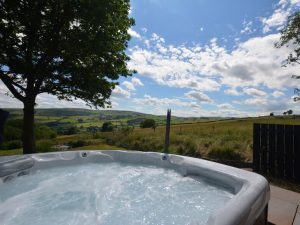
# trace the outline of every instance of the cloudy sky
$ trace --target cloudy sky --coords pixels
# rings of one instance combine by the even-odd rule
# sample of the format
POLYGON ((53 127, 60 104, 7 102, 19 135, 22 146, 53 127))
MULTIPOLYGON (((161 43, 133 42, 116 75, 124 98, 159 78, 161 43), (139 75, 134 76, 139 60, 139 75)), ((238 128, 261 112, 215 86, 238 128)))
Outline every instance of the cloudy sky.
MULTIPOLYGON (((166 109, 171 108, 174 115, 185 116, 249 116, 264 115, 273 112, 280 114, 289 108, 300 114, 300 102, 292 102, 293 88, 300 85, 300 81, 291 79, 291 75, 299 73, 300 66, 281 67, 282 62, 292 50, 286 47, 277 49, 273 46, 280 38, 279 32, 290 14, 300 9, 300 0, 201 0, 184 1, 180 0, 131 0, 131 15, 136 21, 136 25, 128 31, 132 37, 127 52, 131 59, 127 66, 133 69, 137 69, 138 73, 126 79, 120 79, 120 85, 114 90, 111 98, 113 109, 136 111, 155 114, 166 114, 166 109)), ((67 102, 58 100, 53 96, 42 94, 37 99, 38 107, 86 107, 83 101, 67 102)), ((7 91, 0 82, 0 107, 21 107, 17 100, 5 95, 7 91)))

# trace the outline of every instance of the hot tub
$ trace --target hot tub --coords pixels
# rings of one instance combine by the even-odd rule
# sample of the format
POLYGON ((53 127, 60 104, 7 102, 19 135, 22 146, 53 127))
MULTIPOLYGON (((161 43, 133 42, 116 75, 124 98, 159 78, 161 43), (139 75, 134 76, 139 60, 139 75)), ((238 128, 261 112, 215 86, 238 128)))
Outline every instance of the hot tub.
POLYGON ((75 151, 73 152, 64 152, 4 157, 0 157, 0 224, 11 225, 63 224, 108 225, 168 224, 215 225, 247 225, 266 224, 267 207, 270 195, 268 182, 260 175, 209 161, 177 155, 165 155, 160 153, 131 151, 75 151))

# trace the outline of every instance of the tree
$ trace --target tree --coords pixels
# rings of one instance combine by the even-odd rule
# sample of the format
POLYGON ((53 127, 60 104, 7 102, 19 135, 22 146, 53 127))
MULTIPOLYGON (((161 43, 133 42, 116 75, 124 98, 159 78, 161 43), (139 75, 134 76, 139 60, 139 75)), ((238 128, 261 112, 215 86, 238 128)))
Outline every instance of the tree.
POLYGON ((113 127, 114 128, 112 123, 110 122, 104 122, 102 126, 102 127, 101 131, 104 132, 109 132, 113 131, 113 127))
POLYGON ((299 30, 300 22, 300 12, 296 12, 288 18, 288 21, 286 25, 281 31, 281 35, 280 40, 275 46, 279 48, 285 46, 293 46, 294 50, 292 53, 290 53, 288 57, 284 63, 284 65, 298 63, 296 64, 300 64, 300 28, 299 30))
MULTIPOLYGON (((293 52, 291 52, 285 61, 284 60, 283 66, 287 66, 289 64, 293 65, 296 64, 300 64, 300 28, 299 30, 300 24, 300 12, 296 12, 288 18, 288 21, 286 25, 281 31, 281 34, 280 41, 274 45, 278 48, 285 46, 289 47, 292 46, 293 48, 293 52)), ((293 97, 294 101, 299 101, 300 99, 300 89, 295 87, 294 91, 298 96, 293 97)), ((300 79, 300 75, 292 75, 292 78, 296 79, 300 79)))
POLYGON ((270 114, 270 117, 273 117, 274 115, 274 113, 272 111, 270 114))
POLYGON ((155 120, 151 119, 147 119, 143 120, 140 124, 140 127, 143 128, 151 128, 155 130, 157 126, 155 120))
POLYGON ((287 113, 288 115, 292 115, 293 113, 293 109, 292 111, 291 109, 287 111, 287 113))
POLYGON ((75 126, 71 126, 67 128, 64 132, 65 135, 71 135, 75 134, 79 132, 78 128, 75 126))
POLYGON ((37 95, 44 93, 55 95, 59 99, 71 100, 79 98, 85 101, 89 106, 102 107, 110 105, 109 97, 116 84, 116 80, 121 76, 128 76, 135 72, 128 69, 126 63, 129 59, 125 52, 130 36, 128 32, 129 27, 134 25, 134 20, 129 18, 130 0, 76 0, 72 1, 64 0, 59 1, 55 0, 40 1, 22 0, 1 0, 0 5, 0 78, 14 97, 23 103, 23 153, 35 153, 34 120, 34 110, 37 95))

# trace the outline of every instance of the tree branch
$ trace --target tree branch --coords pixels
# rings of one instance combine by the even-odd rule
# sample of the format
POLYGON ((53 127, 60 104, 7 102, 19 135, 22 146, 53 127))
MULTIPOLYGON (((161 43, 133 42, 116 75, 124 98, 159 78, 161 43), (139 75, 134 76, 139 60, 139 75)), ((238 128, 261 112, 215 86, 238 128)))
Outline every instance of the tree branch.
POLYGON ((20 89, 25 92, 26 89, 22 86, 18 84, 13 81, 12 80, 12 84, 20 89))
POLYGON ((16 89, 14 86, 15 83, 5 74, 4 75, 3 71, 0 71, 0 78, 10 91, 14 96, 14 97, 23 102, 24 102, 25 98, 25 97, 20 94, 16 89))

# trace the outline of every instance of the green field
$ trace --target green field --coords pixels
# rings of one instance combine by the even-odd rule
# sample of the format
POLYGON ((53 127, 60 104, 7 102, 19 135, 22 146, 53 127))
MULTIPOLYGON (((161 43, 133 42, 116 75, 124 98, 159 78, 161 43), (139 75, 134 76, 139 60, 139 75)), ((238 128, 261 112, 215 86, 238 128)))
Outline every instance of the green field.
MULTIPOLYGON (((69 146, 71 150, 89 150, 126 149, 146 151, 163 151, 164 146, 165 116, 157 116, 125 111, 104 111, 68 109, 50 109, 52 110, 39 109, 36 113, 36 123, 39 127, 38 132, 37 148, 38 152, 57 151, 57 146, 65 145, 69 146), (100 128, 105 121, 110 121, 116 126, 113 132, 99 132, 88 133, 87 128, 91 126, 100 128), (159 125, 154 132, 153 128, 143 129, 139 128, 139 122, 146 118, 153 118, 159 125), (74 134, 66 134, 62 132, 72 126, 78 128, 74 134), (134 129, 127 130, 122 128, 128 127, 128 121, 133 121, 137 124, 133 123, 134 129), (55 133, 49 137, 49 129, 55 133)), ((202 157, 217 160, 227 160, 245 162, 252 162, 252 129, 253 123, 300 124, 300 119, 289 116, 277 116, 275 117, 245 118, 188 118, 172 117, 169 152, 196 157, 202 157)), ((0 155, 6 155, 21 154, 20 137, 21 128, 14 124, 20 124, 20 119, 22 115, 20 110, 10 110, 10 117, 5 128, 10 132, 15 132, 5 146, 5 144, 0 146, 0 155)))

